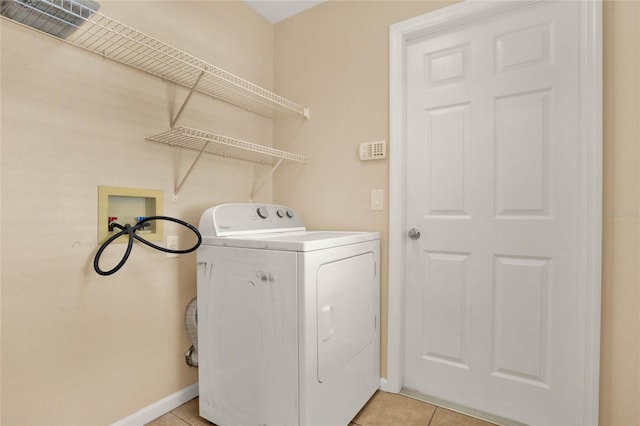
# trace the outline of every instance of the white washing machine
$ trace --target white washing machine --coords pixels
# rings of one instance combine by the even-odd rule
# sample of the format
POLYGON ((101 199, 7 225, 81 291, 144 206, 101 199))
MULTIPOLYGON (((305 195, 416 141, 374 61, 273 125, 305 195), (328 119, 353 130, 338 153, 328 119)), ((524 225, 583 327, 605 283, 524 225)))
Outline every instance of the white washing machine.
POLYGON ((224 204, 204 211, 199 227, 203 241, 197 253, 198 271, 197 285, 200 415, 218 425, 274 425, 334 426, 347 425, 380 385, 379 358, 379 234, 370 232, 341 232, 307 231, 296 213, 285 206, 257 204, 224 204))

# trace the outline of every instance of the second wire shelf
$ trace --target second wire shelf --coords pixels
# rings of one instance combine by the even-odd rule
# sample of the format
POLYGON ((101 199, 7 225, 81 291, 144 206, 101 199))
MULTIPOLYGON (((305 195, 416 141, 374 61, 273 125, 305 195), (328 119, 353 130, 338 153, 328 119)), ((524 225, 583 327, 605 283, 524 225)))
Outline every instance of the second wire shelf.
POLYGON ((147 140, 218 155, 265 164, 273 165, 280 159, 304 163, 307 163, 307 158, 301 155, 296 154, 249 142, 213 133, 182 126, 179 126, 165 132, 145 138, 147 140))
MULTIPOLYGON (((253 143, 209 132, 182 126, 179 126, 159 134, 147 137, 146 140, 198 151, 199 153, 182 179, 176 186, 174 193, 174 199, 198 160, 203 153, 208 153, 272 166, 271 171, 265 178, 270 177, 283 160, 303 163, 307 163, 307 158, 304 156, 253 143)), ((251 195, 251 200, 264 184, 264 181, 255 187, 251 195)))

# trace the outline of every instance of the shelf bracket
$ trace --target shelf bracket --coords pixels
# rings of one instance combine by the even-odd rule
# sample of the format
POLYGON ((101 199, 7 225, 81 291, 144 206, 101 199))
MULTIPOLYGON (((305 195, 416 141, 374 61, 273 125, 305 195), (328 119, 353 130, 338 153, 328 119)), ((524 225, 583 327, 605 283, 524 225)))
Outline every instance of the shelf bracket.
POLYGON ((177 201, 177 197, 180 190, 196 164, 202 155, 209 144, 208 140, 203 145, 198 154, 189 168, 183 177, 180 181, 175 187, 173 197, 173 201, 177 201))
POLYGON ((254 197, 272 176, 275 171, 281 164, 284 158, 280 158, 277 162, 272 168, 269 173, 265 175, 262 179, 254 188, 252 192, 250 197, 250 201, 253 202, 254 197))
POLYGON ((170 123, 170 127, 172 130, 175 126, 178 120, 182 114, 185 108, 198 85, 205 73, 205 71, 201 71, 201 72, 190 90, 181 107, 176 115, 170 123))

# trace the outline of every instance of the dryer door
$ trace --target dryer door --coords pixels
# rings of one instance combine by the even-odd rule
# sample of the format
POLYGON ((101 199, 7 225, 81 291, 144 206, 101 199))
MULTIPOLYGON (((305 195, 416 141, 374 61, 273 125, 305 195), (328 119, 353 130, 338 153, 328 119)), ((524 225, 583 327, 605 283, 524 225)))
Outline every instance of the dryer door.
POLYGON ((307 426, 347 425, 380 385, 379 360, 379 240, 364 242, 302 253, 299 262, 301 276, 299 289, 300 329, 300 424, 307 426))
POLYGON ((372 251, 355 256, 326 263, 320 266, 317 273, 318 356, 318 381, 322 383, 329 379, 374 340, 376 333, 376 310, 375 297, 372 284, 375 279, 375 256, 372 251))

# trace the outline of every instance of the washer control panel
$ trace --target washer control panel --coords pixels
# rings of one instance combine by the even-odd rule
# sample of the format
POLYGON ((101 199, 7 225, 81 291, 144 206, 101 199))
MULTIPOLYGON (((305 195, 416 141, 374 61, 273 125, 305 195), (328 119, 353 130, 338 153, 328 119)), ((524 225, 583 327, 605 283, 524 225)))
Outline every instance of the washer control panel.
POLYGON ((304 231, 305 227, 302 221, 293 209, 282 205, 247 203, 230 203, 209 208, 203 214, 200 221, 199 230, 203 237, 220 236, 227 236, 260 233, 294 231, 304 231))

